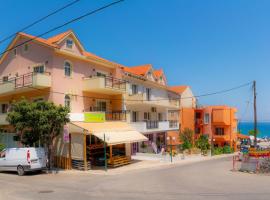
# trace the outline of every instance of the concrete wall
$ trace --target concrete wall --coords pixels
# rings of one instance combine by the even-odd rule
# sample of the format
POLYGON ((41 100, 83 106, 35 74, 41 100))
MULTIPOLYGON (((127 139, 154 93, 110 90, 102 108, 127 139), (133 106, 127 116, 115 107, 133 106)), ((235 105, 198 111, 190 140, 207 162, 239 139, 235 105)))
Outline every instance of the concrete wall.
POLYGON ((196 106, 196 99, 193 94, 190 88, 188 86, 187 89, 181 94, 180 107, 183 108, 195 108, 196 106), (190 98, 191 97, 193 98, 190 98))

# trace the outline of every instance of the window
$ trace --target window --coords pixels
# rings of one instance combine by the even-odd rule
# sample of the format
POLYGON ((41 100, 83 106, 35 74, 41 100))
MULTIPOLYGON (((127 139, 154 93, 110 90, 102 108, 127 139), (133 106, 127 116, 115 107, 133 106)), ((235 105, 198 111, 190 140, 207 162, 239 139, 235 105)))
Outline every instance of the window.
POLYGON ((67 39, 66 42, 66 47, 72 49, 73 45, 73 40, 69 39, 67 39))
POLYGON ((95 74, 99 77, 106 77, 106 74, 99 72, 98 72, 95 74))
POLYGON ((64 101, 65 107, 66 107, 70 108, 71 104, 71 99, 69 95, 65 95, 65 100, 64 98, 65 103, 64 101))
POLYGON ((153 134, 145 134, 145 135, 148 139, 148 140, 152 142, 153 140, 153 134))
POLYGON ((197 118, 195 119, 200 119, 201 117, 201 113, 196 112, 195 117, 197 118))
POLYGON ((17 54, 17 49, 15 49, 17 48, 13 49, 13 55, 16 56, 17 54))
POLYGON ((8 76, 3 76, 2 79, 3 82, 8 82, 8 76))
POLYGON ((8 104, 1 104, 1 113, 7 113, 8 111, 8 104))
POLYGON ((97 111, 106 112, 107 108, 106 110, 107 106, 107 102, 105 101, 97 101, 97 111))
POLYGON ((33 72, 36 73, 44 73, 45 69, 44 65, 41 65, 33 67, 33 72))
POLYGON ((197 127, 195 129, 195 134, 200 134, 201 132, 201 128, 197 127))
POLYGON ((158 120, 161 121, 163 120, 163 116, 162 113, 158 113, 158 120))
POLYGON ((134 111, 132 111, 132 122, 137 122, 138 120, 138 112, 134 111))
POLYGON ((70 77, 71 75, 71 73, 72 69, 70 68, 72 68, 70 63, 69 62, 65 62, 64 65, 64 70, 65 76, 70 77))
POLYGON ((146 88, 146 100, 149 101, 150 101, 151 97, 151 89, 150 88, 146 88))
POLYGON ((207 112, 204 116, 204 124, 209 124, 210 120, 209 112, 208 114, 207 112))
POLYGON ((144 112, 144 120, 150 120, 150 113, 148 112, 144 112))
POLYGON ((28 44, 25 44, 24 47, 24 52, 27 52, 29 48, 28 44))
POLYGON ((216 128, 215 129, 215 134, 218 135, 224 135, 224 128, 220 128, 218 127, 216 128))
POLYGON ((132 93, 133 95, 138 93, 138 86, 134 84, 132 84, 132 93))

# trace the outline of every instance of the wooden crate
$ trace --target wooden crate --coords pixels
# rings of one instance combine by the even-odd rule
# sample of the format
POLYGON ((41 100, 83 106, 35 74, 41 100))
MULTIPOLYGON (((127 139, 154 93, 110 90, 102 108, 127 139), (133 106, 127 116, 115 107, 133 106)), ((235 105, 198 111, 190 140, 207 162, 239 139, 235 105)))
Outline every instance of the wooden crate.
POLYGON ((126 156, 115 156, 110 160, 108 162, 108 166, 113 167, 119 167, 125 165, 132 163, 131 162, 130 158, 126 156))
MULTIPOLYGON (((84 161, 82 160, 72 159, 72 168, 74 169, 81 170, 85 170, 84 165, 84 161)), ((87 163, 87 170, 90 170, 91 168, 91 164, 89 160, 87 163)))

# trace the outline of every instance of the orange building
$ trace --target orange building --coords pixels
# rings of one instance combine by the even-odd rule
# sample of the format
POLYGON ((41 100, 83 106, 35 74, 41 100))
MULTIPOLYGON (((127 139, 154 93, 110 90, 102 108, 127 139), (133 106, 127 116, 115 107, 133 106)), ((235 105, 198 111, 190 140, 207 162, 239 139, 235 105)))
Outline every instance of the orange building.
POLYGON ((211 141, 212 139, 214 146, 220 146, 229 145, 232 147, 236 148, 237 136, 237 119, 236 115, 237 109, 233 107, 225 106, 208 106, 194 109, 195 115, 195 138, 199 138, 198 137, 203 134, 208 136, 211 141))

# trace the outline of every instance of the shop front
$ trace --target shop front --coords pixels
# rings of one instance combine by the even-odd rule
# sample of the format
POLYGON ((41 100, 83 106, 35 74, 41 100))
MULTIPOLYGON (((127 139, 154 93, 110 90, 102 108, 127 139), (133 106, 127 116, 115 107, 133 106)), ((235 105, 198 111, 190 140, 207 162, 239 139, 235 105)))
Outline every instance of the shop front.
POLYGON ((127 123, 123 122, 103 122, 99 123, 79 122, 72 122, 68 124, 68 129, 70 137, 69 145, 66 144, 66 149, 68 150, 63 151, 63 146, 64 145, 62 138, 59 138, 59 141, 56 142, 56 157, 68 157, 72 164, 72 168, 87 170, 91 168, 99 167, 101 166, 116 167, 128 164, 131 162, 131 144, 135 142, 141 142, 149 140, 145 136, 131 128, 127 123))

